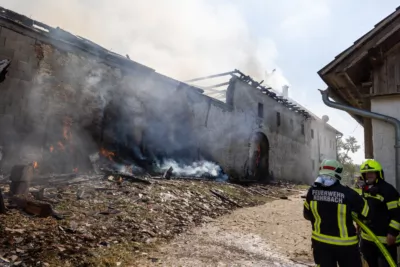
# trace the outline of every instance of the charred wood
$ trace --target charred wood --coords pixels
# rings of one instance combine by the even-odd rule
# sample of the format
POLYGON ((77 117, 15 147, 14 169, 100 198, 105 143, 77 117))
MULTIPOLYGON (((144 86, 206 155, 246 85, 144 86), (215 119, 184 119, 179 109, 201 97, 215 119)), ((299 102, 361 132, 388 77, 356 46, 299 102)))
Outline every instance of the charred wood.
POLYGON ((3 195, 1 189, 0 190, 0 214, 5 214, 7 210, 5 206, 3 195))
POLYGON ((210 192, 214 195, 227 202, 236 206, 240 208, 242 208, 242 206, 237 203, 236 202, 221 194, 211 189, 210 188, 210 192))
POLYGON ((40 217, 47 217, 55 215, 55 214, 52 207, 49 203, 42 202, 29 199, 23 196, 15 196, 10 199, 11 203, 16 205, 16 207, 31 215, 34 215, 40 217))
POLYGON ((12 168, 10 178, 11 182, 10 189, 10 195, 26 195, 29 193, 29 189, 33 176, 33 166, 27 165, 17 165, 12 168))
POLYGON ((164 180, 165 179, 171 180, 170 179, 172 175, 173 170, 172 166, 167 170, 166 170, 163 176, 164 180))
POLYGON ((106 170, 102 169, 103 173, 107 176, 111 175, 112 176, 118 176, 123 178, 132 182, 136 182, 145 184, 149 185, 153 183, 152 182, 146 179, 136 177, 133 175, 128 174, 119 172, 118 171, 110 170, 106 170))

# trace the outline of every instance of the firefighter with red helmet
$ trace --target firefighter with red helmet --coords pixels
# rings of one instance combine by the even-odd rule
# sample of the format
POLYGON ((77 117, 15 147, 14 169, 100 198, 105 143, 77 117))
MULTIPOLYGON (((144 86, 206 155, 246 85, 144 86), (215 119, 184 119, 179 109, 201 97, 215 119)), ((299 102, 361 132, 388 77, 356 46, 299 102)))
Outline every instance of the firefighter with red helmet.
POLYGON ((320 166, 319 174, 314 183, 308 191, 304 205, 304 217, 312 223, 312 244, 314 260, 317 265, 323 267, 337 266, 338 263, 340 267, 361 267, 361 256, 359 252, 358 239, 355 227, 353 223, 352 212, 354 212, 361 218, 367 217, 369 212, 369 207, 366 200, 362 198, 359 194, 352 189, 340 183, 341 177, 343 170, 343 165, 336 160, 324 160, 320 166))
MULTIPOLYGON (((381 243, 384 244, 394 260, 397 260, 397 254, 396 239, 400 231, 400 219, 399 194, 397 190, 390 184, 384 180, 384 173, 381 165, 378 161, 371 159, 367 159, 360 167, 361 177, 364 184, 361 194, 367 201, 370 208, 370 215, 368 219, 365 223, 378 238, 381 243)), ((365 260, 367 261, 369 267, 384 266, 389 266, 383 255, 371 238, 370 236, 363 232, 361 232, 361 251, 365 260)))

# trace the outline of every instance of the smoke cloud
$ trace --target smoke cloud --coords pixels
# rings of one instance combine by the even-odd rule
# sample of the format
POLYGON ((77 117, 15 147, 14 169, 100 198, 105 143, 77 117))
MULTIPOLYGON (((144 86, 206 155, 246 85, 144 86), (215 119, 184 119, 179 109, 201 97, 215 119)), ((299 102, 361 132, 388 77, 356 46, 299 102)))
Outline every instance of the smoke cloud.
MULTIPOLYGON (((265 77, 265 70, 273 66, 278 53, 273 41, 269 39, 259 39, 253 36, 244 18, 236 6, 226 1, 185 0, 157 1, 121 0, 117 1, 101 0, 61 0, 56 2, 47 0, 3 0, 1 5, 15 11, 54 27, 58 27, 99 44, 106 48, 123 55, 127 55, 133 60, 153 68, 158 72, 180 80, 184 80, 200 76, 228 71, 236 68, 260 80, 265 77)), ((29 104, 32 110, 32 120, 45 116, 59 125, 58 129, 66 129, 60 114, 66 114, 72 120, 74 143, 63 135, 62 130, 50 130, 42 123, 34 122, 54 137, 45 149, 50 150, 53 154, 43 161, 52 161, 56 152, 67 160, 65 145, 70 145, 71 155, 80 149, 82 157, 69 160, 68 164, 58 162, 64 172, 74 169, 78 163, 96 150, 93 138, 85 130, 100 127, 104 118, 108 123, 104 130, 104 138, 115 139, 121 146, 115 148, 119 153, 122 146, 128 148, 124 155, 130 154, 136 161, 155 159, 160 170, 173 166, 176 175, 203 176, 205 172, 213 177, 227 178, 216 164, 197 159, 208 158, 205 151, 198 152, 201 132, 196 134, 193 103, 201 100, 195 99, 189 104, 188 99, 198 97, 181 91, 178 84, 167 86, 161 77, 130 77, 122 75, 119 70, 76 56, 58 55, 65 61, 57 71, 59 82, 63 83, 62 94, 71 95, 78 100, 74 103, 66 102, 60 105, 44 99, 55 92, 48 82, 52 73, 48 73, 47 63, 55 52, 48 52, 45 47, 44 56, 36 79, 36 87, 31 92, 29 104), (143 138, 148 148, 140 147, 143 138), (44 107, 39 112, 37 107, 44 107), (36 114, 42 112, 47 114, 36 114)), ((249 126, 237 118, 235 133, 231 133, 228 125, 220 125, 220 133, 214 132, 216 136, 234 136, 247 140, 249 136, 249 126)), ((229 137, 209 145, 222 150, 229 145, 229 137)), ((273 87, 282 81, 266 77, 273 87)), ((209 136, 201 138, 214 140, 209 136)), ((130 164, 123 164, 121 168, 130 164)))
POLYGON ((132 60, 154 68, 159 72, 171 77, 183 80, 205 75, 227 71, 237 68, 254 77, 263 79, 265 70, 275 67, 274 62, 278 54, 274 42, 269 39, 260 39, 250 34, 250 27, 245 20, 238 7, 228 1, 191 0, 192 1, 176 0, 167 1, 159 0, 142 1, 138 0, 121 0, 117 1, 103 0, 62 0, 58 1, 42 0, 31 1, 27 0, 4 0, 0 3, 5 7, 21 13, 51 26, 60 28, 98 43, 106 48, 123 55, 128 54, 132 60))

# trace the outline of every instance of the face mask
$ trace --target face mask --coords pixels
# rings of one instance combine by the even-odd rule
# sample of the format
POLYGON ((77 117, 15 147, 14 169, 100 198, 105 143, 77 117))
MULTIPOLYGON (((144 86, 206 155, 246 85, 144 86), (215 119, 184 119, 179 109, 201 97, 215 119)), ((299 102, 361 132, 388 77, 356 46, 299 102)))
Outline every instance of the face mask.
POLYGON ((331 176, 325 175, 319 175, 315 181, 315 185, 316 184, 320 185, 324 187, 328 187, 331 186, 337 182, 337 178, 331 176))

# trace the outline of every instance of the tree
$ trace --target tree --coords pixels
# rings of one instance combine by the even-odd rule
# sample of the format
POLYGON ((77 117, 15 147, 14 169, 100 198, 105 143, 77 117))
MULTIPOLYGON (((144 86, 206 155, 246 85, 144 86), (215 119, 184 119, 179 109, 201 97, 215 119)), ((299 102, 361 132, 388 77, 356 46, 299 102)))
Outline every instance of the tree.
POLYGON ((359 166, 353 162, 353 161, 350 156, 351 154, 355 153, 360 149, 360 145, 358 145, 358 142, 355 137, 351 136, 350 136, 343 140, 341 136, 337 138, 338 160, 343 164, 344 168, 342 176, 342 179, 343 183, 351 185, 353 183, 355 176, 359 171, 359 166))

